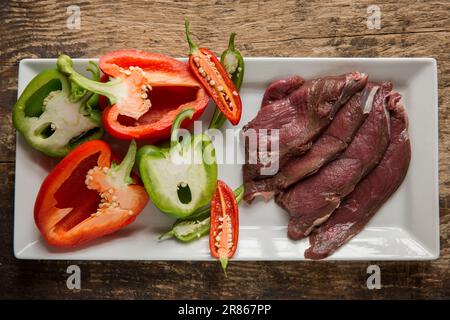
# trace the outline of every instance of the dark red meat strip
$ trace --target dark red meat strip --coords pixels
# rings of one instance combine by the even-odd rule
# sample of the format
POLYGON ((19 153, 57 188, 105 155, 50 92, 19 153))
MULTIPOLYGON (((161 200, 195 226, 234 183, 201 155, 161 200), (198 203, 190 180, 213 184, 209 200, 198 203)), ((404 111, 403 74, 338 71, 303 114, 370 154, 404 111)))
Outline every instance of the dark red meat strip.
POLYGON ((371 110, 374 96, 377 89, 372 84, 368 84, 364 90, 356 94, 341 108, 332 122, 321 136, 314 143, 311 148, 305 155, 289 160, 275 177, 275 186, 279 189, 285 189, 291 185, 314 173, 324 165, 334 159, 347 148, 357 131, 364 121, 371 110))
POLYGON ((306 81, 301 77, 296 75, 292 77, 275 81, 270 84, 269 85, 266 90, 261 103, 261 109, 265 106, 273 103, 278 100, 284 99, 301 86, 306 81))
POLYGON ((391 83, 383 83, 376 94, 371 112, 344 153, 335 160, 326 165, 318 173, 299 182, 286 191, 279 194, 275 197, 276 202, 288 212, 291 217, 288 227, 288 236, 295 240, 305 237, 316 227, 326 221, 331 214, 340 204, 343 198, 351 192, 359 181, 379 163, 389 143, 389 114, 386 108, 385 99, 392 88, 391 83))
POLYGON ((344 244, 361 231, 387 199, 395 192, 402 182, 407 172, 411 156, 411 150, 410 143, 407 131, 407 116, 405 110, 398 102, 400 98, 399 94, 390 95, 389 106, 391 110, 391 118, 390 122, 391 132, 390 144, 380 164, 365 178, 358 184, 353 192, 344 200, 342 204, 325 223, 316 230, 310 237, 310 241, 311 247, 305 251, 305 257, 311 259, 322 259, 328 257, 344 244))
MULTIPOLYGON (((356 73, 330 77, 325 77, 307 81, 297 89, 289 93, 293 85, 283 83, 278 85, 282 88, 277 91, 275 86, 269 88, 270 90, 263 100, 263 105, 256 117, 243 128, 244 134, 252 132, 256 133, 258 146, 256 157, 257 163, 250 163, 249 144, 246 142, 246 163, 243 167, 244 181, 247 190, 252 190, 253 180, 261 180, 277 173, 277 171, 270 174, 262 174, 261 169, 270 166, 280 168, 290 157, 300 155, 310 148, 312 143, 328 125, 336 113, 352 96, 367 84, 367 75, 356 73), (266 141, 266 148, 269 153, 269 158, 273 158, 277 163, 264 164, 261 160, 261 149, 262 141, 266 141), (270 150, 273 137, 271 129, 279 129, 279 149, 276 154, 270 150), (282 96, 288 92, 288 96, 282 96)), ((253 199, 253 195, 246 192, 244 199, 249 202, 253 199)), ((297 83, 302 81, 292 81, 297 83)))

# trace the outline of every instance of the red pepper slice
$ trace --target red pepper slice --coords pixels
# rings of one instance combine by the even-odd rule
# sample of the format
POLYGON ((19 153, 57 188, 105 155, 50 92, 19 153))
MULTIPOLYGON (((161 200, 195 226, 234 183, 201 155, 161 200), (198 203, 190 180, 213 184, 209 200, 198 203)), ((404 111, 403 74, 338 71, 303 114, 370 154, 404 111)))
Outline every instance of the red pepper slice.
POLYGON ((186 20, 185 25, 186 36, 190 48, 189 61, 189 65, 191 70, 199 81, 201 82, 220 110, 233 125, 237 125, 240 120, 242 112, 242 104, 240 95, 227 72, 220 62, 212 52, 205 48, 200 48, 191 39, 189 31, 189 22, 186 20))
POLYGON ((134 162, 137 144, 133 141, 127 154, 121 164, 111 163, 114 157, 108 144, 99 140, 93 140, 80 145, 59 162, 46 178, 42 184, 35 203, 34 213, 35 223, 49 245, 63 247, 73 247, 115 231, 131 223, 144 208, 148 201, 148 197, 143 186, 134 183, 130 175, 134 162))
POLYGON ((210 233, 210 252, 213 257, 219 258, 223 269, 225 272, 229 258, 233 257, 237 247, 239 231, 239 226, 238 205, 233 192, 231 188, 221 180, 218 180, 216 190, 211 202, 210 233))
POLYGON ((208 104, 209 98, 201 85, 191 74, 186 64, 165 55, 136 50, 119 50, 110 52, 100 58, 99 66, 104 73, 113 78, 119 78, 124 71, 134 67, 138 67, 143 70, 151 88, 147 93, 151 106, 149 110, 137 119, 127 116, 115 105, 105 108, 102 118, 103 124, 108 133, 119 139, 147 139, 152 138, 156 140, 170 136, 170 128, 177 114, 182 110, 188 108, 193 108, 195 112, 191 120, 183 123, 183 127, 189 126, 191 122, 199 118, 208 104))

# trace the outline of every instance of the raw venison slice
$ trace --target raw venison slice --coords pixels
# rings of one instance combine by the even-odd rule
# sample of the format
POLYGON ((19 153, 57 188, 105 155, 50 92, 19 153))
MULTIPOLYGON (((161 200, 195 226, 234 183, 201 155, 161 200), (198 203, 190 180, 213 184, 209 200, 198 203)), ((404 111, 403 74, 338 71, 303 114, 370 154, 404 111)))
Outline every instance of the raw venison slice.
POLYGON ((288 78, 275 81, 270 84, 269 85, 266 90, 261 103, 261 109, 265 106, 275 102, 275 101, 280 100, 288 96, 295 90, 299 88, 306 81, 301 77, 295 74, 295 76, 288 78))
POLYGON ((377 90, 373 84, 368 84, 363 91, 357 93, 339 110, 331 123, 320 137, 315 141, 310 149, 303 155, 290 159, 280 170, 275 176, 259 180, 250 178, 246 184, 245 195, 244 199, 248 202, 257 196, 262 196, 265 201, 269 200, 277 190, 285 189, 294 183, 315 172, 325 164, 332 160, 344 150, 345 150, 358 129, 364 121, 367 115, 371 111, 374 96, 377 90))
POLYGON ((263 179, 250 179, 246 181, 244 177, 244 187, 245 185, 244 194, 244 199, 247 203, 251 203, 255 197, 260 196, 266 202, 270 200, 273 196, 275 191, 276 191, 274 182, 273 177, 263 179))
MULTIPOLYGON (((367 84, 367 75, 355 72, 346 75, 325 77, 307 81, 295 90, 291 92, 285 88, 296 87, 285 83, 274 83, 263 100, 263 105, 256 117, 243 128, 244 134, 253 129, 257 137, 256 163, 250 163, 249 143, 245 143, 246 163, 243 167, 244 183, 249 183, 253 180, 263 179, 271 176, 260 173, 263 167, 281 167, 290 157, 302 154, 311 147, 312 143, 327 126, 341 106, 347 102, 354 94, 362 89, 367 84), (271 151, 272 139, 276 139, 270 130, 279 129, 279 151, 271 151), (264 158, 275 159, 276 163, 263 163, 262 140, 265 144, 265 149, 269 153, 264 158), (276 95, 278 86, 281 94, 276 95)), ((244 196, 247 201, 252 200, 244 196)))
POLYGON ((391 83, 384 83, 376 93, 372 110, 348 147, 342 155, 322 168, 318 173, 299 182, 286 191, 279 194, 275 197, 276 202, 287 211, 291 216, 288 227, 288 236, 294 240, 300 239, 306 236, 316 227, 326 221, 345 196, 352 192, 358 182, 379 163, 389 143, 389 114, 386 108, 385 100, 392 88, 391 83))
MULTIPOLYGON (((261 103, 261 109, 268 105, 278 102, 275 106, 282 108, 287 99, 286 99, 292 92, 300 87, 306 81, 299 76, 296 75, 289 78, 277 80, 268 85, 261 103)), ((243 172, 245 185, 244 200, 250 203, 256 195, 261 195, 267 202, 272 196, 273 184, 271 178, 256 180, 249 174, 249 170, 243 170, 243 172)))
POLYGON ((322 259, 328 257, 344 244, 361 231, 378 210, 385 202, 397 189, 402 182, 407 172, 411 156, 411 148, 407 130, 407 116, 405 110, 398 102, 400 98, 399 94, 390 95, 389 106, 391 110, 391 118, 390 122, 391 132, 390 144, 380 164, 372 171, 358 184, 353 192, 344 200, 342 204, 325 223, 312 233, 310 237, 310 241, 311 247, 305 251, 305 257, 311 259, 322 259))
POLYGON ((324 165, 334 159, 347 148, 357 131, 364 121, 371 110, 374 98, 377 88, 372 84, 368 84, 363 91, 356 94, 340 109, 331 123, 324 132, 313 144, 309 151, 301 156, 290 160, 283 166, 278 174, 274 177, 275 181, 275 185, 277 189, 285 189, 291 185, 314 173, 324 165))

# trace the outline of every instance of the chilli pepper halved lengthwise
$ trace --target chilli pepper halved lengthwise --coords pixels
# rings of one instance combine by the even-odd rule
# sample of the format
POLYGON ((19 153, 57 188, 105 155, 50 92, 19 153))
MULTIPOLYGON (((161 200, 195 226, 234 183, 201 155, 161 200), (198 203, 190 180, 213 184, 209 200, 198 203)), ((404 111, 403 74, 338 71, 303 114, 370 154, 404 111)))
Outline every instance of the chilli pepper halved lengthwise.
POLYGON ((93 140, 80 145, 65 157, 48 175, 41 186, 35 203, 34 214, 36 225, 49 245, 64 247, 72 247, 116 231, 134 221, 139 213, 143 210, 148 200, 144 187, 136 183, 130 175, 135 161, 136 149, 136 144, 133 140, 127 153, 120 165, 113 162, 114 157, 108 144, 99 140, 93 140))
POLYGON ((210 234, 210 250, 213 257, 219 258, 222 267, 225 272, 227 267, 229 258, 233 257, 237 247, 239 234, 239 218, 238 205, 231 188, 222 181, 218 180, 216 190, 211 201, 210 234))
MULTIPOLYGON (((170 129, 176 115, 185 108, 191 108, 195 110, 192 120, 198 119, 208 104, 209 98, 202 86, 191 74, 187 65, 175 59, 164 55, 136 50, 121 50, 111 52, 101 57, 99 65, 102 71, 111 78, 106 83, 89 80, 73 70, 71 58, 63 54, 58 58, 57 65, 59 70, 68 76, 70 80, 83 88, 107 97, 112 105, 105 108, 102 115, 103 126, 108 133, 117 138, 126 140, 137 139, 152 139, 156 140, 166 138, 170 135, 170 129)), ((188 121, 184 125, 189 125, 188 121)))
MULTIPOLYGON (((228 48, 222 53, 220 61, 224 67, 235 86, 239 93, 243 81, 244 75, 244 60, 241 54, 235 47, 235 39, 236 33, 231 33, 229 41, 228 48)), ((215 110, 209 126, 210 129, 220 129, 223 125, 226 119, 225 115, 220 111, 217 107, 215 110)))
MULTIPOLYGON (((163 240, 173 237, 182 242, 190 242, 199 239, 205 235, 209 234, 210 226, 210 215, 211 205, 209 204, 203 207, 202 207, 195 211, 192 215, 185 219, 177 219, 170 230, 161 235, 158 239, 163 240)), ((237 204, 239 204, 243 198, 244 192, 244 185, 242 185, 233 191, 237 204)))
POLYGON ((189 65, 192 71, 203 85, 220 110, 233 125, 237 125, 240 120, 242 112, 242 102, 238 90, 233 83, 224 67, 212 52, 208 49, 199 47, 191 38, 189 28, 189 22, 185 21, 185 30, 188 43, 190 48, 189 57, 189 65))

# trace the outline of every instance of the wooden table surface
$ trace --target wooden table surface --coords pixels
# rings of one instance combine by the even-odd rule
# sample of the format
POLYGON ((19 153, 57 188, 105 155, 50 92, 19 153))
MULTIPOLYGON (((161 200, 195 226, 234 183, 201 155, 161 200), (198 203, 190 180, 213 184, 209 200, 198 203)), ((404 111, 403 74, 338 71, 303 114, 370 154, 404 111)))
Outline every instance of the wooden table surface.
POLYGON ((450 298, 450 177, 448 169, 450 162, 450 125, 449 121, 450 79, 450 1, 353 1, 338 0, 327 3, 318 0, 300 1, 235 1, 227 0, 205 1, 58 1, 54 0, 34 1, 2 1, 0 5, 0 179, 1 186, 0 207, 0 298, 149 298, 153 299, 200 298, 304 299, 309 298, 450 298), (16 260, 13 255, 13 204, 14 186, 15 132, 11 120, 11 108, 16 101, 18 62, 24 58, 57 57, 61 52, 76 57, 97 57, 110 49, 135 48, 160 52, 177 57, 186 55, 187 49, 183 32, 184 18, 190 18, 193 32, 203 45, 220 52, 225 48, 229 33, 235 30, 238 34, 237 43, 244 56, 367 57, 434 57, 438 60, 439 80, 439 113, 441 254, 439 260, 428 262, 232 262, 226 281, 214 262, 140 262, 26 261, 16 260), (66 286, 66 268, 71 264, 78 264, 82 271, 82 290, 68 290, 66 286), (381 269, 382 290, 368 290, 366 284, 366 267, 377 263, 381 269), (381 10, 381 29, 367 29, 367 6, 377 3, 381 10), (67 28, 67 6, 78 4, 81 10, 81 26, 79 30, 67 28))

